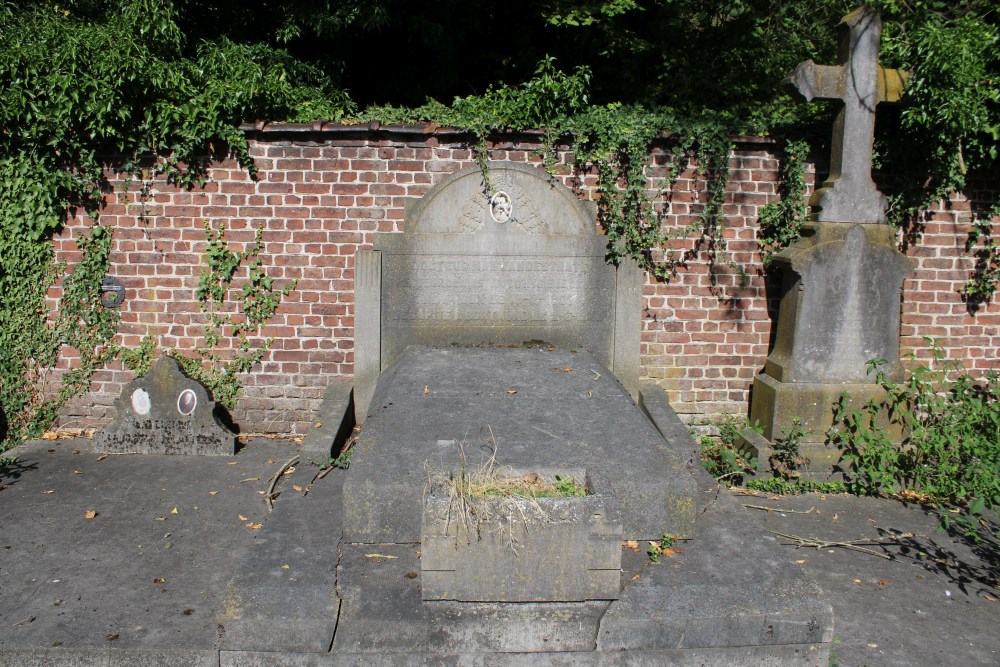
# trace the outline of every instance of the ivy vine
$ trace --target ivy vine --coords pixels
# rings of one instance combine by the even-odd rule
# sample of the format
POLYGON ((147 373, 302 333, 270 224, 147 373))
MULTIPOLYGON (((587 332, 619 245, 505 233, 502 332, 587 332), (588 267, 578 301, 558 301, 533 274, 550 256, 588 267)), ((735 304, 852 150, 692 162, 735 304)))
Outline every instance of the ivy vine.
POLYGON ((242 387, 241 374, 248 371, 261 360, 273 341, 273 337, 260 340, 261 329, 274 314, 281 301, 298 285, 295 279, 279 289, 262 265, 260 254, 263 248, 263 227, 256 228, 254 240, 245 250, 234 252, 225 241, 225 226, 221 223, 216 230, 206 218, 204 225, 208 241, 206 251, 207 269, 201 272, 195 294, 200 308, 209 317, 204 329, 204 344, 195 348, 196 357, 187 357, 174 350, 173 354, 188 376, 202 383, 216 401, 228 409, 234 409, 242 387), (241 268, 246 269, 246 280, 234 296, 233 282, 241 268), (232 313, 231 302, 235 301, 236 313, 232 313))
POLYGON ((805 163, 809 150, 809 144, 803 140, 791 140, 785 146, 779 190, 779 199, 768 204, 761 210, 758 221, 759 227, 757 236, 764 270, 770 269, 775 255, 800 237, 802 224, 807 220, 808 206, 806 198, 807 186, 805 179, 805 163))

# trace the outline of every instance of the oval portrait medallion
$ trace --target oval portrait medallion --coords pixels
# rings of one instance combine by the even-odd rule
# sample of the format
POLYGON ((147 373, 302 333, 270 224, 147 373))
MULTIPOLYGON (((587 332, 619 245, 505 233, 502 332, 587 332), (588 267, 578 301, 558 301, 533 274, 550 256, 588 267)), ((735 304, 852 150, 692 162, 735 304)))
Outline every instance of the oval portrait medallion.
POLYGON ((131 404, 134 411, 139 415, 148 415, 151 408, 151 402, 149 394, 144 389, 138 388, 133 393, 131 397, 131 404))
POLYGON ((510 197, 506 192, 498 191, 490 199, 490 214, 494 221, 502 224, 508 221, 512 215, 512 201, 510 197))
POLYGON ((197 405, 197 397, 195 393, 192 389, 185 389, 179 394, 177 404, 177 409, 179 413, 186 416, 193 413, 197 405))

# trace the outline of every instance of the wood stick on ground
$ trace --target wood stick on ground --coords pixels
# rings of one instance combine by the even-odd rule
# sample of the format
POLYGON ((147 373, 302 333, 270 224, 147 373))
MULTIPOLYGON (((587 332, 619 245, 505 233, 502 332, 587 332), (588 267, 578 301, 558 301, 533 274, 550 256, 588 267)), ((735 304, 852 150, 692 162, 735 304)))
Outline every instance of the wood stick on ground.
POLYGON ((277 494, 274 493, 275 487, 287 469, 298 461, 300 456, 296 455, 283 464, 278 470, 270 479, 270 485, 265 496, 265 501, 268 506, 268 510, 271 511, 274 506, 274 500, 277 494))
POLYGON ((860 543, 877 544, 882 543, 878 540, 861 539, 846 541, 827 541, 812 537, 806 537, 770 531, 773 534, 797 542, 797 547, 812 547, 817 549, 838 547, 865 553, 889 560, 896 560, 892 555, 879 552, 859 546, 860 543))
POLYGON ((765 506, 749 504, 745 504, 744 507, 747 508, 761 510, 769 512, 773 512, 797 514, 809 514, 815 511, 815 507, 812 507, 808 510, 804 511, 775 508, 765 506))

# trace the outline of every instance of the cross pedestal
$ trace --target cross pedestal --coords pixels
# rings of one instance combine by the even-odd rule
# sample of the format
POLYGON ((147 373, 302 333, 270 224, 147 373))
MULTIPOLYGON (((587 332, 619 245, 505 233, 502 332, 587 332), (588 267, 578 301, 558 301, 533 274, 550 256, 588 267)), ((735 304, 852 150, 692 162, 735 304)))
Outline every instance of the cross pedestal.
POLYGON ((881 400, 884 394, 868 371, 868 360, 886 360, 890 377, 901 380, 903 371, 899 358, 899 320, 902 283, 912 269, 912 261, 897 251, 894 230, 885 224, 885 199, 871 177, 875 108, 878 103, 898 100, 907 74, 878 65, 881 19, 870 7, 863 7, 846 16, 839 25, 841 65, 819 66, 810 60, 800 64, 785 82, 805 101, 817 98, 837 100, 840 108, 834 124, 830 176, 810 199, 814 221, 804 226, 801 238, 777 255, 774 263, 784 271, 775 342, 762 373, 754 381, 750 418, 764 427, 764 436, 756 443, 761 461, 766 461, 773 440, 787 436, 797 418, 807 432, 799 452, 809 460, 805 470, 814 478, 828 477, 841 453, 824 445, 825 435, 833 421, 834 404, 845 391, 851 396, 851 405, 859 407, 869 400, 881 400))

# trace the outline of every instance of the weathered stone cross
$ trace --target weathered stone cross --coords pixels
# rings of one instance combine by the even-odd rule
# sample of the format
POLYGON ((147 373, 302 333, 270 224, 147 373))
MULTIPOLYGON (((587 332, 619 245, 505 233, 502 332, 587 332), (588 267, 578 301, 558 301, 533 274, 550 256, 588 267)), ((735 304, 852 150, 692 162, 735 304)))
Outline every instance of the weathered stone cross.
POLYGON ((843 104, 834 123, 831 161, 829 178, 810 200, 817 220, 822 222, 885 223, 886 200, 871 178, 872 155, 876 105, 881 102, 892 102, 900 99, 908 72, 880 67, 878 57, 882 24, 880 17, 870 6, 863 6, 844 17, 840 25, 840 65, 828 66, 816 65, 811 59, 800 63, 785 82, 806 102, 818 98, 839 100, 843 104))

